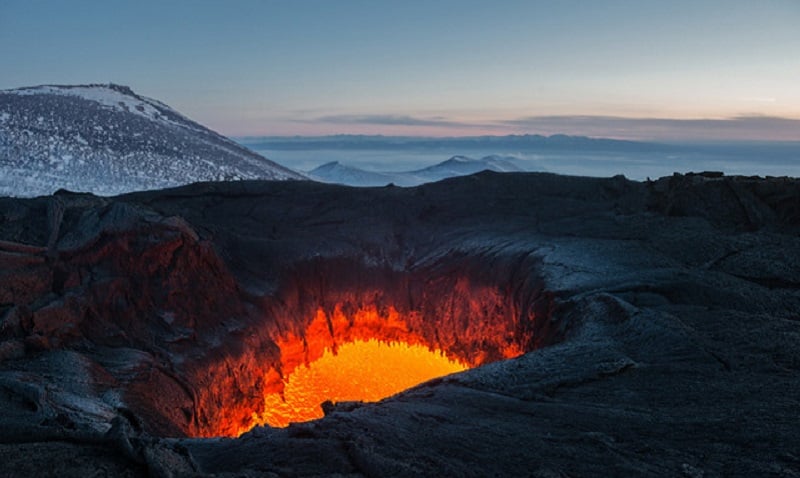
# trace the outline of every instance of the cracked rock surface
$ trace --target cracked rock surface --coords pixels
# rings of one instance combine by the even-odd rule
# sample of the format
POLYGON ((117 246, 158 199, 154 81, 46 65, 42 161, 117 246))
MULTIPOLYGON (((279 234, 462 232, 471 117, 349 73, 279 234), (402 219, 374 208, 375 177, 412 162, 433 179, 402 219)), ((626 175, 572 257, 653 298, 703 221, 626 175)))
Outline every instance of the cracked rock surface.
MULTIPOLYGON (((538 476, 800 476, 800 180, 680 175, 649 182, 530 174, 483 173, 413 188, 358 189, 305 182, 205 183, 174 189, 107 198, 65 193, 33 199, 0 199, 0 476, 309 476, 538 476), (366 297, 407 310, 436 310, 426 298, 464 289, 462 278, 470 278, 468 292, 489 287, 510 304, 504 312, 527 354, 428 382, 377 403, 326 404, 326 418, 281 429, 258 427, 236 439, 207 437, 221 421, 241 418, 231 404, 258 404, 263 372, 276 362, 275 331, 302 328, 303 313, 335 299, 361 303, 366 297)), ((446 333, 461 315, 444 311, 442 323, 421 322, 460 353, 474 357, 477 344, 446 333)))

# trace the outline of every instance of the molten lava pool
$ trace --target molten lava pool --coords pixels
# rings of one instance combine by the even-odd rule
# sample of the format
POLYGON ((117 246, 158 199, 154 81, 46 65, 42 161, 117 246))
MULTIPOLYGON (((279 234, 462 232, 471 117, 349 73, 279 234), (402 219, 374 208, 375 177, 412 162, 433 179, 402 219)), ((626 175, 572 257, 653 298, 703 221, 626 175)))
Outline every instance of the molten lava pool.
POLYGON ((289 423, 312 420, 324 416, 320 404, 328 399, 333 402, 348 401, 377 401, 430 379, 465 370, 468 366, 448 358, 440 352, 433 351, 422 345, 411 345, 400 342, 389 343, 373 339, 369 340, 357 340, 339 345, 335 352, 327 348, 322 356, 307 365, 300 365, 287 377, 283 394, 275 393, 265 396, 265 412, 258 418, 258 422, 277 427, 286 427, 289 423))
POLYGON ((227 363, 220 365, 219 374, 226 380, 217 382, 225 391, 232 391, 227 406, 216 409, 218 414, 195 434, 202 436, 238 436, 259 425, 285 427, 294 422, 304 422, 324 417, 322 403, 353 401, 374 402, 389 397, 426 381, 495 361, 515 357, 523 353, 531 342, 529 331, 520 328, 515 315, 506 314, 500 306, 504 296, 467 287, 461 295, 464 301, 448 300, 440 307, 398 310, 394 307, 353 300, 338 302, 326 308, 318 307, 307 321, 295 318, 282 322, 281 327, 272 330, 270 339, 279 352, 271 361, 252 368, 260 375, 252 383, 259 392, 259 397, 241 395, 248 382, 239 380, 234 368, 227 363))

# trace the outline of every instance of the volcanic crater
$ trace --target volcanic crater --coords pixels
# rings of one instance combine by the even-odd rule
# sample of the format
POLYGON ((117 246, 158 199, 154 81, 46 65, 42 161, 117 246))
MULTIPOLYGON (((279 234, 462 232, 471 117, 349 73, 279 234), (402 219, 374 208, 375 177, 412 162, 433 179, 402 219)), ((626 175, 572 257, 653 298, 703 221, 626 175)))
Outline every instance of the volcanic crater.
MULTIPOLYGON (((81 476, 101 465, 121 476, 322 476, 438 476, 637 474, 747 475, 765 470, 800 472, 795 454, 798 398, 800 281, 800 182, 785 178, 731 178, 714 174, 680 175, 647 182, 548 175, 483 173, 413 188, 351 188, 300 181, 212 183, 106 198, 68 192, 32 199, 0 199, 0 402, 6 411, 0 419, 0 456, 16 469, 25 470, 21 452, 33 452, 68 476, 81 476), (432 380, 374 403, 331 398, 315 416, 274 418, 304 371, 335 355, 349 356, 350 345, 367 343, 429 354, 468 371, 432 380)), ((372 370, 371 358, 359 356, 347 366, 358 376, 372 370)))

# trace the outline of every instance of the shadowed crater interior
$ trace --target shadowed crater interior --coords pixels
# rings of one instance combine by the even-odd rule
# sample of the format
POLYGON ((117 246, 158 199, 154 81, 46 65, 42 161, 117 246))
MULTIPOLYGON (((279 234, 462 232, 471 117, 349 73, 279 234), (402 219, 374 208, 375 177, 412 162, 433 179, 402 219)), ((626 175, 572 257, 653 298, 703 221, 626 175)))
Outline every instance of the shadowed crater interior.
POLYGON ((209 412, 190 433, 203 436, 236 435, 258 423, 284 426, 291 421, 300 421, 322 417, 321 402, 342 397, 347 400, 379 399, 430 378, 516 356, 555 340, 554 333, 544 328, 549 320, 537 321, 537 315, 547 316, 549 304, 547 294, 536 288, 541 284, 513 276, 513 267, 520 267, 519 258, 487 265, 482 257, 448 256, 410 271, 395 271, 388 268, 369 267, 346 260, 313 260, 294 267, 274 295, 264 301, 264 321, 253 326, 252 335, 266 339, 252 348, 265 353, 255 354, 243 349, 240 363, 231 372, 229 363, 225 362, 225 370, 208 372, 223 378, 200 386, 201 409, 209 412), (245 381, 232 375, 247 375, 258 382, 266 398, 264 407, 246 398, 228 380, 245 381), (392 361, 384 364, 370 363, 379 360, 392 361), (323 365, 314 365, 325 355, 323 365), (319 381, 317 386, 302 381, 319 381))

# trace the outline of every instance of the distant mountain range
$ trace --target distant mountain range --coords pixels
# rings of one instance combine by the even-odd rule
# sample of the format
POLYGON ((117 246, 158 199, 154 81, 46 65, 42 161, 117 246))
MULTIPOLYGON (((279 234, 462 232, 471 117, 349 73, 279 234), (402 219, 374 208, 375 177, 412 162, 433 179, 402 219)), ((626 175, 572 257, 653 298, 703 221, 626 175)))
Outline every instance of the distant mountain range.
POLYGON ((416 185, 485 170, 499 171, 546 170, 562 174, 607 175, 622 173, 634 178, 656 177, 677 171, 718 170, 736 174, 798 175, 800 143, 661 144, 563 135, 527 135, 452 137, 448 138, 339 135, 319 137, 258 137, 238 138, 237 143, 189 119, 163 103, 137 94, 127 87, 113 84, 68 86, 49 85, 0 91, 0 196, 33 196, 50 194, 59 189, 114 195, 134 191, 171 187, 199 181, 221 181, 245 179, 289 180, 310 179, 353 186, 416 185), (293 156, 304 157, 306 162, 297 168, 312 168, 318 158, 339 159, 302 174, 269 160, 250 149, 287 160, 293 156), (389 165, 388 155, 395 169, 402 169, 402 161, 417 154, 428 158, 406 169, 452 156, 443 163, 421 169, 388 172, 380 170, 389 165), (341 154, 323 154, 337 149, 341 154), (364 162, 365 155, 376 159, 364 162), (346 164, 362 164, 361 168, 346 164))
POLYGON ((670 148, 662 144, 580 136, 556 135, 547 136, 526 134, 522 135, 457 137, 418 137, 367 135, 339 135, 311 137, 304 136, 286 137, 240 137, 235 140, 255 150, 309 150, 325 149, 348 150, 385 150, 418 149, 432 150, 441 149, 466 151, 480 149, 504 150, 577 151, 659 151, 670 148))
POLYGON ((401 186, 414 186, 447 178, 472 174, 486 170, 501 172, 518 172, 522 170, 507 158, 494 155, 478 159, 474 159, 464 156, 455 156, 441 163, 422 169, 404 172, 381 172, 369 171, 342 164, 337 161, 327 163, 309 172, 308 176, 317 181, 355 186, 384 186, 390 184, 401 186))
POLYGON ((123 85, 42 86, 0 91, 0 195, 32 196, 49 194, 60 188, 111 195, 138 190, 162 188, 200 181, 250 179, 306 179, 302 175, 275 163, 187 118, 161 102, 141 96, 124 86, 123 85))

